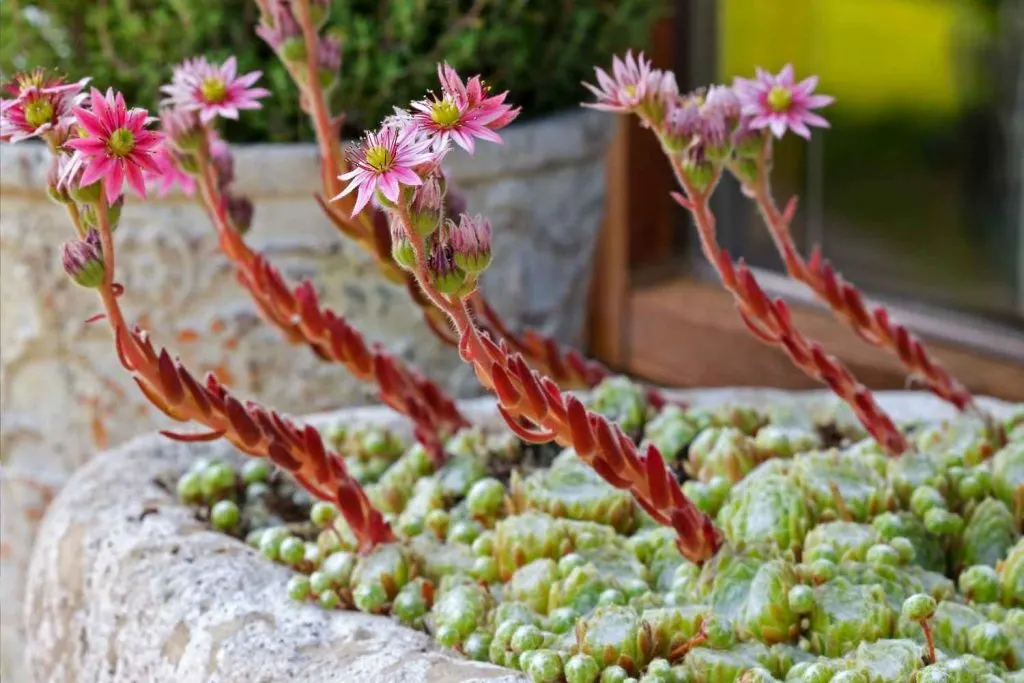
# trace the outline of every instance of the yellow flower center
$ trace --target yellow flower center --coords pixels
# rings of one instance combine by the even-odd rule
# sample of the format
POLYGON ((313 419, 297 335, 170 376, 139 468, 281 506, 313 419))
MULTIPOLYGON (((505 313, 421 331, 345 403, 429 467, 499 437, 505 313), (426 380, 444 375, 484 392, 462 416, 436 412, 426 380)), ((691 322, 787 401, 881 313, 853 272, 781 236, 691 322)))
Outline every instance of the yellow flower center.
POLYGON ((791 89, 776 84, 769 92, 767 98, 768 105, 776 112, 783 112, 790 108, 793 99, 791 89))
POLYGON ((113 155, 122 158, 127 156, 135 149, 135 140, 133 132, 126 128, 119 128, 111 133, 108 142, 108 148, 113 155))
POLYGON ((51 121, 54 113, 53 107, 49 100, 45 98, 38 98, 27 102, 24 108, 25 121, 35 129, 51 121))
POLYGON ((366 162, 370 167, 379 172, 385 172, 391 167, 393 160, 393 156, 390 150, 383 146, 377 145, 367 149, 365 154, 366 162))
POLYGON ((446 99, 435 102, 431 110, 431 119, 441 127, 449 127, 455 125, 460 120, 460 113, 456 104, 449 99, 446 99))
POLYGON ((200 91, 204 99, 208 102, 215 103, 219 103, 223 101, 227 94, 227 90, 226 85, 223 80, 218 77, 209 77, 204 80, 200 86, 200 91))

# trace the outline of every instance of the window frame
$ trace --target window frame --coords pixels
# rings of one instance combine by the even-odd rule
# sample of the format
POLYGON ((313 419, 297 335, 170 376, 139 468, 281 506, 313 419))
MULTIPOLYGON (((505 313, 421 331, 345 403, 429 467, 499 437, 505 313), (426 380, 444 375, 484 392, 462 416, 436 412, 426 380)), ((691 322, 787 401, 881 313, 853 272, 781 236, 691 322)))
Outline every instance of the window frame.
MULTIPOLYGON (((790 389, 821 387, 789 362, 782 352, 753 338, 735 313, 733 302, 699 252, 686 214, 668 197, 675 181, 652 136, 629 117, 622 117, 609 154, 605 222, 596 253, 590 315, 590 347, 595 356, 617 370, 671 386, 771 386, 790 389)), ((1024 402, 1024 334, 1012 328, 950 312, 881 297, 890 313, 926 341, 937 357, 974 392, 1024 402)), ((784 274, 754 269, 767 292, 790 303, 796 325, 848 365, 866 385, 876 389, 896 389, 911 386, 897 359, 859 339, 817 301, 804 286, 786 278, 784 274)), ((656 67, 675 70, 682 89, 710 81, 715 73, 713 40, 690 40, 690 36, 714 36, 715 0, 677 0, 675 16, 655 25, 650 55, 656 67)), ((730 229, 750 207, 735 189, 724 185, 713 200, 725 243, 731 240, 730 229)), ((813 215, 820 207, 803 207, 813 215)))

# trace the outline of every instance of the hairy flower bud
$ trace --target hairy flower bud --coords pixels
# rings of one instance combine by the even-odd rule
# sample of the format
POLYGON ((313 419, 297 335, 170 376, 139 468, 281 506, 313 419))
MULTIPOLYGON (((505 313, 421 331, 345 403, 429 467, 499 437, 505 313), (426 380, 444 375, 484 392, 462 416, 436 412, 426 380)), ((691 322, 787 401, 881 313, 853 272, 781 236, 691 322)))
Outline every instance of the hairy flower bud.
POLYGON ((428 268, 434 285, 442 294, 453 295, 460 291, 466 283, 466 273, 455 263, 452 246, 446 242, 435 241, 428 257, 428 268))
POLYGON ((254 206, 251 200, 244 196, 235 196, 228 194, 225 199, 226 210, 234 226, 239 232, 243 234, 247 232, 251 225, 254 213, 254 206))
POLYGON ((479 273, 486 269, 492 259, 491 244, 491 230, 490 223, 480 215, 470 218, 467 214, 461 214, 458 225, 449 220, 448 224, 454 260, 458 267, 470 274, 479 273))
POLYGON ((60 161, 62 157, 55 157, 52 161, 47 176, 47 195, 55 202, 61 204, 69 204, 73 202, 71 196, 61 182, 61 175, 62 167, 60 161))
POLYGON ((210 155, 217 182, 219 188, 224 189, 233 182, 235 178, 234 171, 234 158, 229 146, 224 142, 218 139, 210 140, 209 149, 210 155))
POLYGON ((328 34, 321 37, 317 46, 317 67, 321 85, 323 89, 329 91, 337 85, 342 60, 341 47, 341 38, 328 34))
POLYGON ((75 239, 64 244, 61 252, 63 269, 78 285, 92 289, 103 284, 105 277, 105 267, 99 241, 99 237, 95 230, 91 230, 86 240, 75 239))
POLYGON ((275 50, 280 52, 285 59, 298 61, 305 58, 305 43, 301 34, 301 29, 294 17, 288 0, 270 0, 267 4, 267 10, 261 18, 261 22, 255 32, 275 50), (301 46, 301 56, 295 54, 298 50, 297 46, 301 46))
POLYGON ((430 235, 439 227, 442 216, 443 192, 440 179, 437 174, 431 174, 416 191, 410 206, 410 215, 413 225, 418 233, 424 236, 430 235))
MULTIPOLYGON (((116 201, 107 208, 107 219, 110 230, 113 232, 118 228, 122 210, 124 205, 124 195, 120 195, 116 201)), ((83 222, 90 228, 98 228, 99 226, 94 206, 95 205, 87 204, 81 207, 81 214, 83 222)))
POLYGON ((415 269, 416 259, 415 250, 413 244, 406 236, 400 221, 392 218, 390 225, 392 252, 392 257, 397 264, 403 268, 411 271, 415 269))
POLYGON ((160 111, 161 127, 167 139, 181 152, 194 152, 202 144, 205 134, 194 111, 188 110, 178 107, 165 108, 160 111))

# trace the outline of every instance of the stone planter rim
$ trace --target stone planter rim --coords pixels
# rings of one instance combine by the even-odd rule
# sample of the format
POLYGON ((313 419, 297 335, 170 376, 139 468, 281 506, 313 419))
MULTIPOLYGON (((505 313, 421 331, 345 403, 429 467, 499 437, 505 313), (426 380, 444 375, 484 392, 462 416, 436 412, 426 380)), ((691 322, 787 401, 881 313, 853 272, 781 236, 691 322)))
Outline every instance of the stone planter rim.
MULTIPOLYGON (((30 667, 40 681, 73 681, 80 671, 96 681, 144 680, 194 682, 295 680, 428 683, 525 682, 523 675, 486 664, 470 662, 437 649, 425 636, 385 619, 351 612, 326 613, 317 608, 289 603, 283 589, 289 570, 271 563, 238 541, 188 522, 191 513, 151 483, 154 473, 181 466, 191 457, 229 452, 225 444, 184 445, 149 434, 100 455, 76 473, 48 511, 32 560, 25 615, 30 638, 27 650, 30 667), (211 553, 220 554, 224 575, 254 578, 246 591, 240 593, 228 576, 217 591, 198 583, 194 590, 210 603, 205 614, 189 610, 173 626, 161 613, 179 610, 182 602, 127 604, 112 602, 122 582, 134 580, 157 596, 159 585, 172 591, 191 566, 209 562, 211 553), (160 647, 122 636, 120 629, 141 620, 166 636, 160 647), (131 494, 123 499, 97 501, 89 486, 131 494), (106 537, 91 525, 99 520, 114 527, 106 537), (108 487, 124 471, 129 471, 122 490, 108 487), (235 618, 211 626, 218 611, 235 618), (69 565, 86 558, 77 575, 69 565), (115 536, 126 529, 135 536, 115 536), (218 590, 231 593, 223 601, 218 590), (127 562, 117 567, 112 558, 127 562)), ((673 395, 698 404, 817 404, 833 398, 827 391, 795 392, 761 389, 674 391, 673 395)), ((939 420, 955 412, 934 396, 918 392, 875 392, 882 404, 898 419, 939 420)), ((398 424, 385 408, 375 406, 313 415, 307 421, 321 427, 342 418, 398 424)), ((469 416, 485 425, 499 423, 490 397, 461 402, 469 416)), ((981 397, 981 405, 1003 417, 1015 404, 981 397)), ((130 590, 122 598, 134 599, 130 590)))

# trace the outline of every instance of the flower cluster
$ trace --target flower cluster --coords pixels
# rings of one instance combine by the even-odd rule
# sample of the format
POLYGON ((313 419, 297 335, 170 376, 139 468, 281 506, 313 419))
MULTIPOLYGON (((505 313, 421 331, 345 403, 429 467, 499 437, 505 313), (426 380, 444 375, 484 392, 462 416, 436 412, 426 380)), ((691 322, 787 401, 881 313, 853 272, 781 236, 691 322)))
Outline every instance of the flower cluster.
POLYGON ((804 138, 810 138, 810 127, 828 127, 827 121, 814 111, 832 103, 833 97, 814 93, 818 83, 817 77, 810 77, 796 83, 792 66, 787 64, 777 76, 758 68, 756 79, 735 78, 732 86, 716 85, 687 94, 680 93, 674 74, 653 68, 652 63, 642 55, 627 53, 625 58, 614 57, 611 73, 595 67, 597 85, 583 84, 595 95, 596 101, 584 105, 598 110, 638 115, 644 125, 654 130, 667 153, 681 157, 684 172, 694 186, 706 191, 717 169, 731 162, 741 170, 747 161, 761 153, 766 143, 765 131, 779 139, 789 130, 804 138))
POLYGON ((584 106, 610 112, 634 114, 656 135, 685 194, 675 198, 693 214, 704 252, 735 299, 744 322, 761 341, 781 347, 800 368, 829 386, 849 404, 875 438, 892 454, 902 453, 909 445, 866 390, 841 363, 795 330, 784 303, 768 298, 744 263, 734 264, 729 254, 719 246, 708 201, 723 173, 731 173, 740 183, 744 193, 755 201, 790 276, 804 283, 862 338, 891 352, 934 393, 966 412, 981 414, 998 439, 998 426, 979 410, 969 393, 927 351, 922 343, 880 307, 868 310, 860 293, 823 260, 817 248, 809 262, 800 255, 788 229, 797 205, 793 199, 783 212, 774 203, 769 184, 773 141, 789 132, 809 140, 812 127, 829 127, 828 121, 815 111, 833 103, 834 97, 815 93, 819 78, 813 75, 797 82, 792 65, 785 65, 777 75, 758 68, 754 79, 736 78, 731 86, 717 85, 681 95, 673 74, 654 69, 649 59, 628 52, 624 59, 614 58, 610 74, 597 67, 597 85, 585 84, 597 100, 584 106))
POLYGON ((15 143, 33 137, 40 137, 49 134, 63 140, 75 120, 73 109, 81 104, 86 96, 82 91, 88 82, 89 78, 73 83, 64 83, 63 76, 49 75, 41 68, 27 73, 16 75, 14 79, 2 87, 3 91, 13 97, 0 100, 0 141, 15 143))
POLYGON ((520 109, 504 103, 507 92, 488 96, 488 90, 478 75, 464 83, 455 70, 446 63, 438 66, 438 75, 441 82, 441 96, 428 98, 411 104, 416 113, 412 115, 416 127, 432 136, 437 147, 444 148, 450 140, 472 155, 475 146, 474 138, 496 143, 502 142, 496 131, 508 125, 518 116, 520 109))

